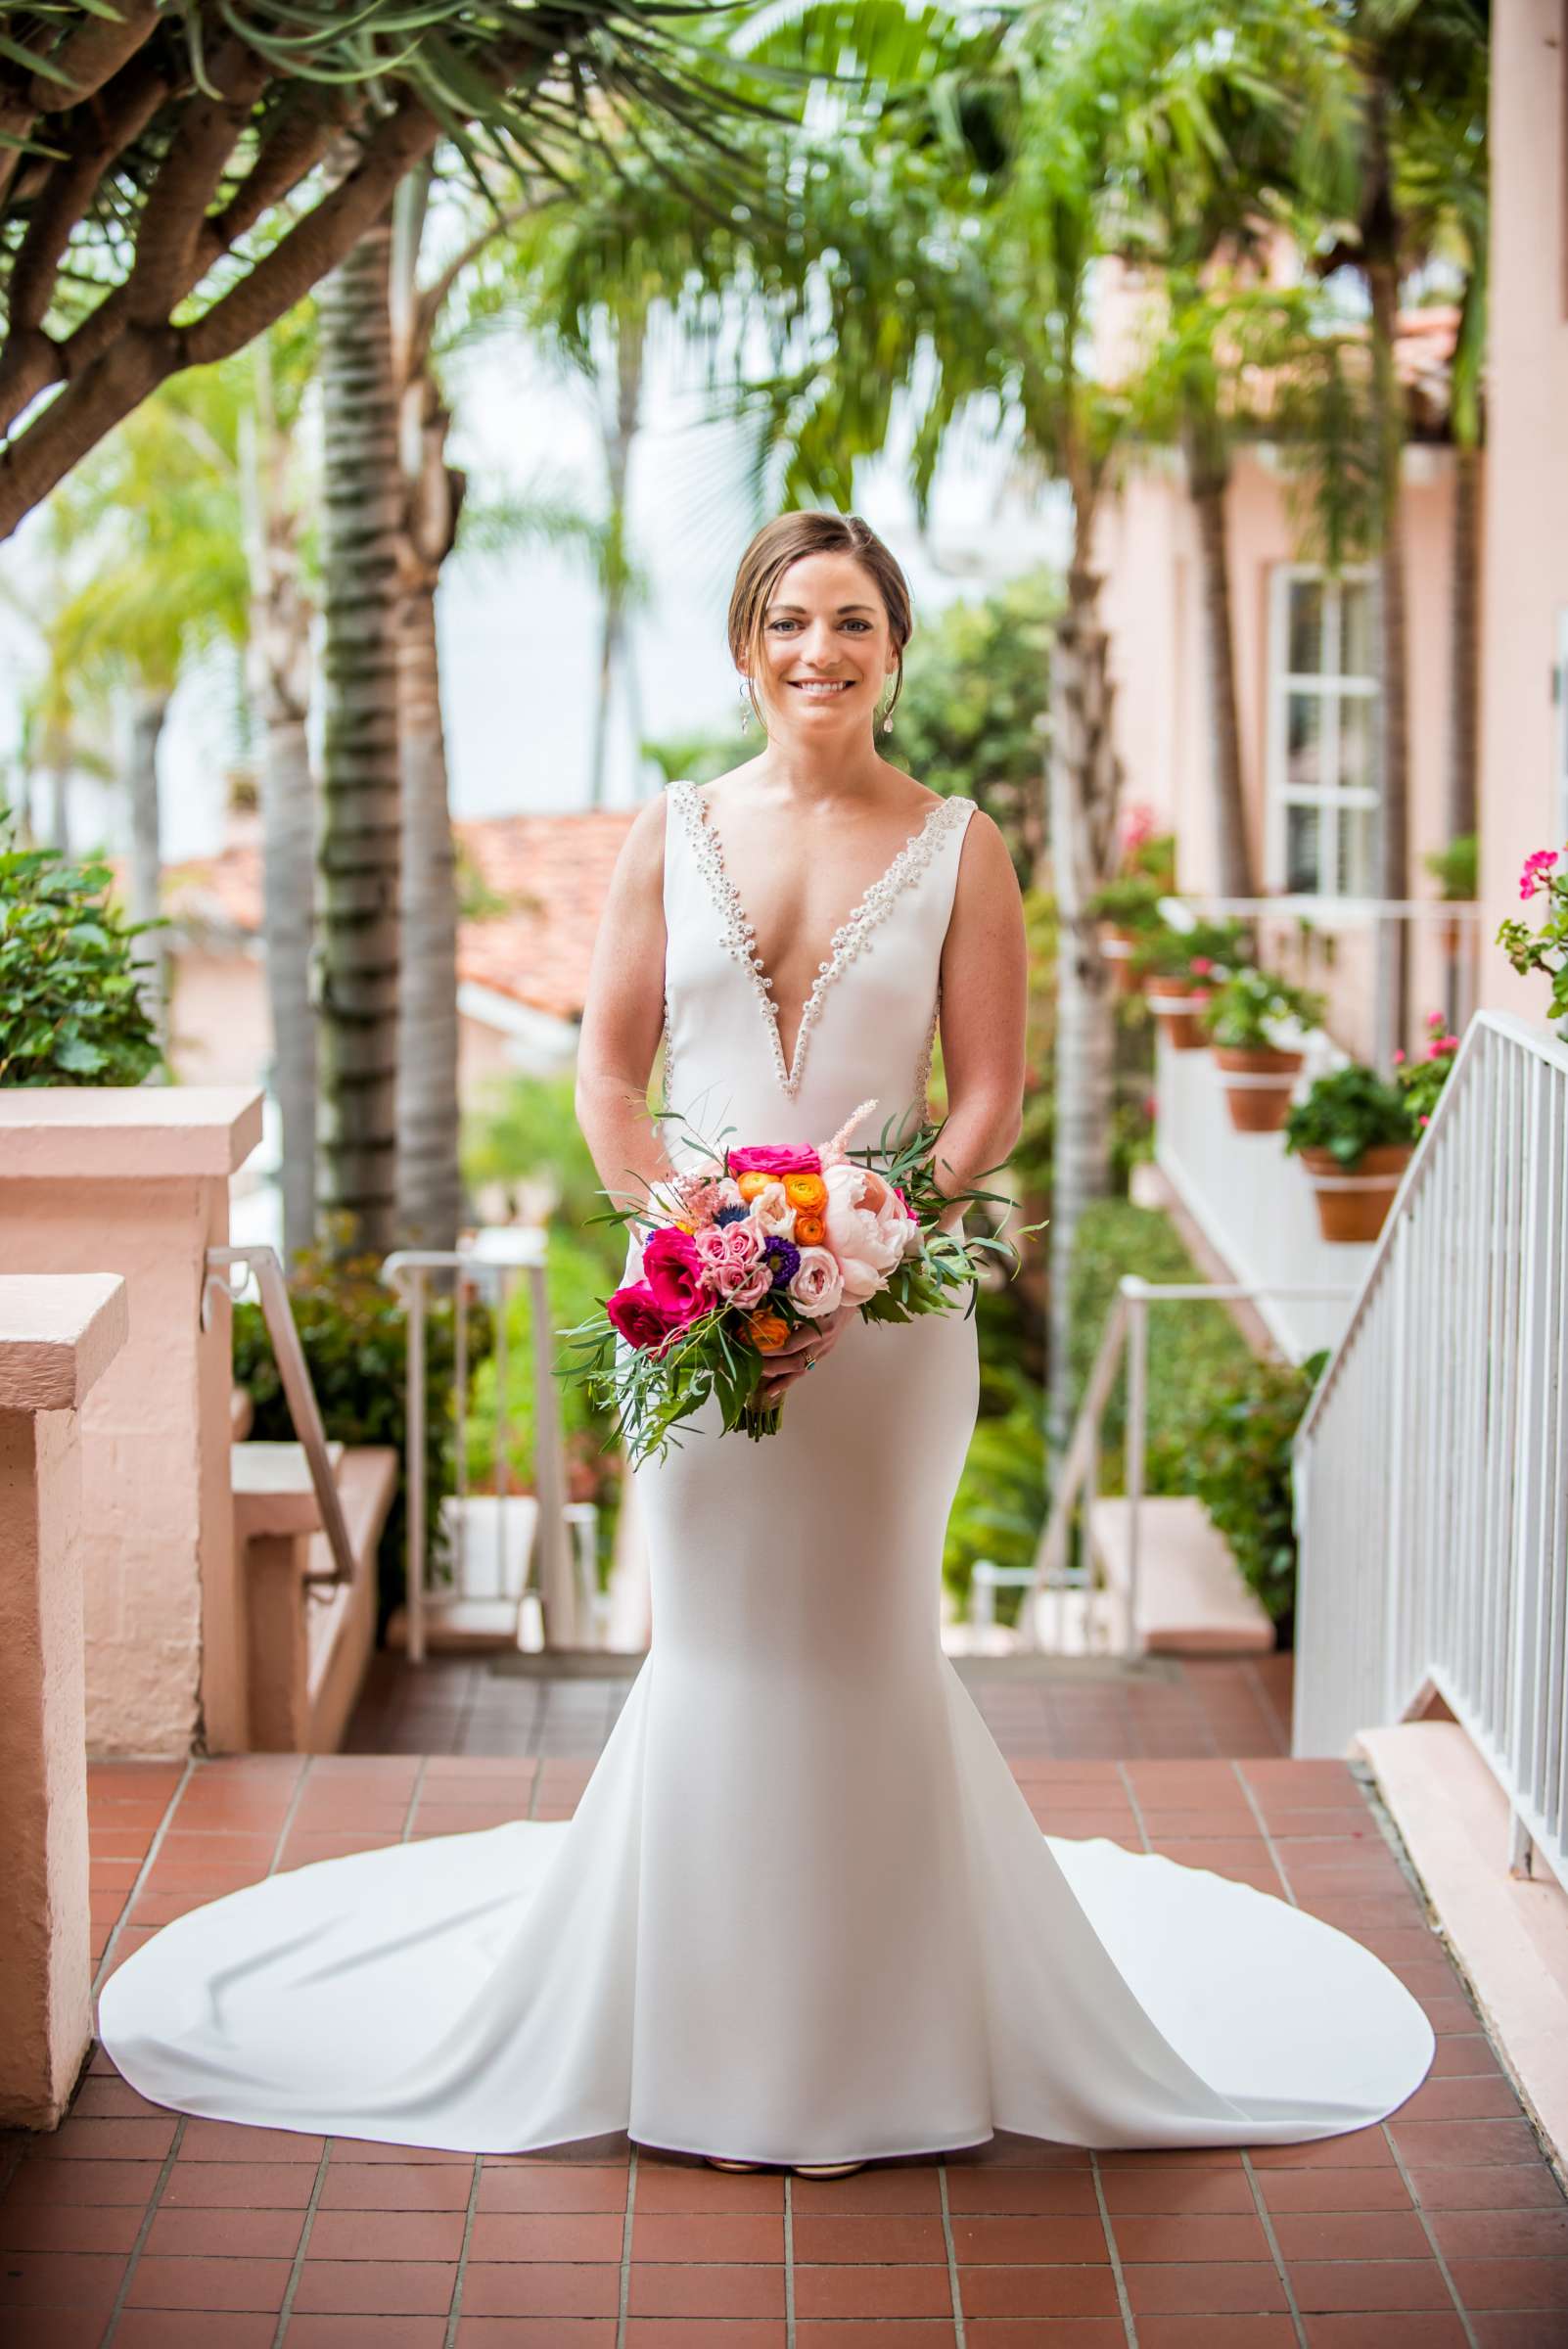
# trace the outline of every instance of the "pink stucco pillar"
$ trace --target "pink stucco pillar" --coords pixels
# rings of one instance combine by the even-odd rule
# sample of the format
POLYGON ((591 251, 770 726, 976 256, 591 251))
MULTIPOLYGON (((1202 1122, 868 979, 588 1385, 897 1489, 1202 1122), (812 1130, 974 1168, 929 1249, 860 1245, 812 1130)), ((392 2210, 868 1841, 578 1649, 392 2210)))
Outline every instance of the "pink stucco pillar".
POLYGON ((0 1276, 0 1883, 5 1887, 5 1930, 0 1935, 0 2127, 53 2128, 67 2107, 92 2031, 80 1509, 80 1406, 126 1342, 125 1284, 99 1273, 53 1279, 0 1276))
POLYGON ((228 1239, 228 1180, 261 1136, 261 1096, 248 1089, 173 1087, 0 1089, 0 1225, 8 1273, 115 1272, 126 1283, 129 1341, 87 1400, 81 1423, 87 1744, 95 1754, 169 1758, 245 1746, 245 1605, 236 1571, 229 1483, 231 1308, 218 1296, 202 1327, 206 1250, 228 1239))

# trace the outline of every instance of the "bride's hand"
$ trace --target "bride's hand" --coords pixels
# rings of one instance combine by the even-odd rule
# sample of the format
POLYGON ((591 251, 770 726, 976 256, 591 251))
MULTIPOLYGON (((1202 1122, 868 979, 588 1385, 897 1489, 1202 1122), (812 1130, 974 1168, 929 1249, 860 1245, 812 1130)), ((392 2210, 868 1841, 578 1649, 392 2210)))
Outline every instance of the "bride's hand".
POLYGON ((853 1309, 842 1309, 822 1321, 801 1325, 778 1351, 769 1357, 759 1389, 759 1401, 762 1408, 770 1408, 784 1398, 790 1387, 838 1343, 846 1324, 853 1317, 853 1309))

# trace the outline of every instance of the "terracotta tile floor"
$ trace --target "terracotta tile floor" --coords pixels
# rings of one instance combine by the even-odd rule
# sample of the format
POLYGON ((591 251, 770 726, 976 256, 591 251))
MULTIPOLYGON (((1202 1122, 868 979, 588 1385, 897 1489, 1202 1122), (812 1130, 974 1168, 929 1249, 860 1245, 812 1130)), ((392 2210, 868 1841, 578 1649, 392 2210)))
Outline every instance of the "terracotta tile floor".
MULTIPOLYGON (((52 2138, 11 2144, 0 2218, 0 2341, 9 2349, 1560 2349, 1568 2339, 1568 2207, 1406 1874, 1348 1767, 1281 1758, 1282 1673, 1221 1667, 1037 1684, 966 1670, 1038 1818, 1062 1833, 1102 1833, 1181 1856, 1293 1898, 1375 1947, 1420 1996, 1441 2038, 1434 2075, 1389 2125, 1303 2147, 1100 2155, 1005 2137, 946 2160, 887 2163, 835 2183, 723 2174, 612 2138, 539 2155, 473 2158, 209 2123, 145 2105, 96 2051, 68 2122, 52 2138)), ((95 1920, 106 1969, 179 1910, 282 1865, 415 1835, 571 1813, 625 1683, 511 1681, 511 1729, 488 1756, 462 1745, 496 1693, 452 1681, 455 1752, 99 1767, 91 1784, 95 1920)))

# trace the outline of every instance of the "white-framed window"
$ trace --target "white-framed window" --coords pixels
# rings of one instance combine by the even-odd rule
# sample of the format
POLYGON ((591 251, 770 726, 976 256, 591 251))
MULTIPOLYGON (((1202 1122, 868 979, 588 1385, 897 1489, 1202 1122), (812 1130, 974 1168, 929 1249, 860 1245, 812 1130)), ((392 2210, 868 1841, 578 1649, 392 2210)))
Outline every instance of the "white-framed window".
POLYGON ((1293 893, 1331 896, 1375 896, 1378 812, 1380 802, 1376 575, 1368 568, 1350 569, 1336 577, 1305 565, 1282 565, 1273 572, 1270 634, 1268 739, 1268 861, 1271 886, 1293 893))

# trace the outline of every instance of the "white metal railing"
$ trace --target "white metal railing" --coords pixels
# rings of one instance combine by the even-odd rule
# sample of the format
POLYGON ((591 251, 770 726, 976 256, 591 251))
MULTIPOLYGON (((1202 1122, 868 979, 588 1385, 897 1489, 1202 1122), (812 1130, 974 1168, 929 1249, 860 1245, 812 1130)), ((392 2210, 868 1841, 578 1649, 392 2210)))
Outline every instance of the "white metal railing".
POLYGON ((1533 1846, 1568 1884, 1568 1045, 1507 1015, 1485 1012, 1474 1019, 1376 1251, 1349 1325, 1297 1434, 1295 1467, 1299 1545, 1294 1746, 1298 1754, 1341 1754, 1360 1730, 1407 1719, 1440 1695, 1493 1769, 1511 1807, 1514 1867, 1528 1867, 1533 1846))
POLYGON ((1127 1370, 1126 1475, 1128 1537, 1125 1590, 1118 1594, 1123 1653, 1130 1659, 1140 1654, 1137 1620, 1142 1561, 1148 1422, 1148 1326, 1151 1308, 1174 1304, 1257 1302, 1265 1297, 1325 1300, 1349 1297, 1351 1290, 1235 1283, 1151 1283, 1130 1274, 1122 1278, 1055 1484, 1049 1515, 1033 1563, 1029 1569, 1004 1569, 981 1560, 972 1582, 970 1623, 983 1626, 994 1621, 994 1589, 1020 1586, 1024 1591, 1018 1626, 1024 1646, 1055 1653, 1083 1652, 1098 1643, 1109 1650, 1109 1610, 1093 1602, 1103 1595, 1088 1531, 1089 1515, 1097 1497, 1103 1421, 1125 1359, 1127 1370), (1078 1559, 1072 1558, 1072 1528, 1081 1516, 1083 1530, 1078 1559))
POLYGON ((591 1503, 568 1503, 548 1297, 546 1234, 532 1227, 493 1227, 457 1250, 403 1250, 386 1259, 382 1276, 405 1298, 408 1313, 406 1417, 406 1648, 410 1661, 423 1662, 433 1615, 481 1595, 516 1615, 518 1646, 527 1645, 524 1601, 530 1587, 530 1550, 546 1648, 559 1649, 593 1644, 598 1636, 596 1510, 591 1503), (446 1588, 432 1586, 427 1539, 427 1325, 432 1276, 449 1279, 453 1294, 455 1498, 444 1514, 452 1579, 446 1588), (528 1280, 531 1312, 535 1507, 508 1492, 508 1308, 515 1274, 528 1280), (471 1302, 481 1294, 492 1310, 495 1405, 493 1496, 470 1496, 466 1477, 471 1302), (491 1553, 485 1567, 475 1554, 482 1538, 491 1553))
POLYGON ((310 1591, 351 1584, 356 1573, 352 1544, 331 1461, 317 1401, 292 1310, 280 1258, 272 1246, 210 1246, 206 1253, 207 1269, 201 1303, 201 1324, 207 1328, 209 1298, 215 1288, 237 1303, 254 1278, 295 1433, 303 1451, 333 1565, 329 1569, 307 1572, 300 1578, 310 1591))

